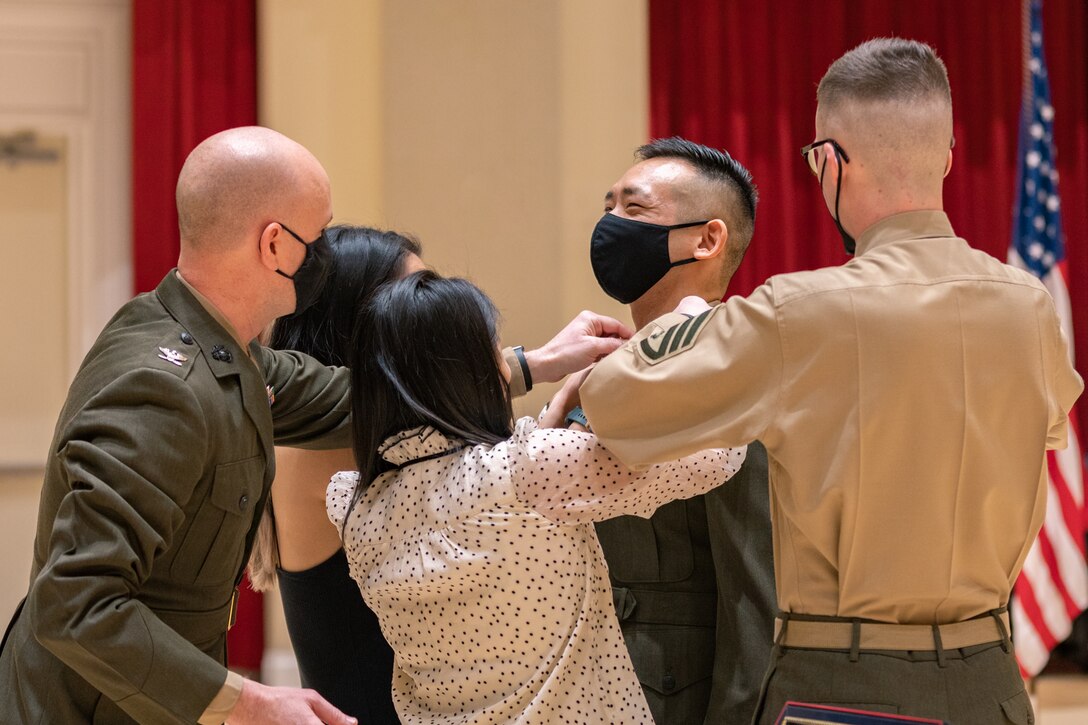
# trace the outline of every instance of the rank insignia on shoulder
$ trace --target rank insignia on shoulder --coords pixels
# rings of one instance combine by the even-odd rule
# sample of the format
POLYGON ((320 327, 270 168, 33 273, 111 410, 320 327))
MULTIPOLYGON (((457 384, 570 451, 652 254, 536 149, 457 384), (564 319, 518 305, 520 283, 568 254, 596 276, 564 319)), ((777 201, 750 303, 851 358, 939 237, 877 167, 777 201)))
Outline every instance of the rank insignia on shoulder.
POLYGON ((175 350, 163 347, 158 347, 160 353, 158 357, 180 367, 188 358, 186 355, 175 350))
POLYGON ((717 308, 715 307, 644 339, 637 346, 638 353, 645 362, 652 365, 679 354, 693 347, 699 333, 703 329, 708 318, 717 308))

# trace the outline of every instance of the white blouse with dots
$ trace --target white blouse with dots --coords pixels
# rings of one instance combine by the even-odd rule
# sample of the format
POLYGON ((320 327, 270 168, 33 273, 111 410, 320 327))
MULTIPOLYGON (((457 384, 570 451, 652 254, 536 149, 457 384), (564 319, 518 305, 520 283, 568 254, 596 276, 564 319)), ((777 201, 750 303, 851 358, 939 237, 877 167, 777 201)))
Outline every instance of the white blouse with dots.
MULTIPOLYGON (((539 429, 532 418, 518 420, 513 437, 494 446, 465 446, 428 427, 405 432, 384 442, 381 457, 399 468, 377 477, 352 511, 343 537, 350 568, 395 655, 392 695, 399 715, 405 723, 653 723, 635 674, 615 616, 606 564, 591 523, 627 513, 647 517, 663 503, 704 493, 733 476, 744 459, 744 449, 711 450, 640 472, 628 470, 589 434, 561 429, 539 429)), ((327 490, 328 517, 341 529, 358 476, 355 471, 335 474, 327 490)))

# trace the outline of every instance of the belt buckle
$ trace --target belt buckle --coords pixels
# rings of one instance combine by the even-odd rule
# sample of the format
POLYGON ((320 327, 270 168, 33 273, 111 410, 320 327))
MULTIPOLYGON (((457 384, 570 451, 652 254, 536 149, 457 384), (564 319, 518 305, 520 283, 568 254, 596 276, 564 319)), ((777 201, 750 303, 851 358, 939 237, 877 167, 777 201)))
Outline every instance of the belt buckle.
POLYGON ((236 586, 232 592, 229 615, 228 618, 227 629, 228 633, 232 629, 236 622, 237 614, 239 590, 236 586))

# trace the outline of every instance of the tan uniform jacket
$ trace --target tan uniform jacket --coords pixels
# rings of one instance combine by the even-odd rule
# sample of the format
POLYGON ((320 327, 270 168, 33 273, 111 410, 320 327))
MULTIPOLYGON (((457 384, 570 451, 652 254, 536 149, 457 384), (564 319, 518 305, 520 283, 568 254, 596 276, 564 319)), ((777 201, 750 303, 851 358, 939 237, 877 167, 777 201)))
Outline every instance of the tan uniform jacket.
POLYGON ((1046 498, 1044 450, 1066 445, 1067 413, 1083 387, 1072 365, 1050 296, 1034 277, 1001 263, 956 238, 943 212, 910 212, 882 220, 859 237, 856 258, 843 266, 774 277, 747 298, 735 298, 691 320, 672 313, 658 320, 597 366, 580 391, 583 405, 595 433, 629 466, 676 458, 702 448, 739 445, 759 438, 769 451, 777 594, 782 610, 906 623, 941 623, 963 620, 1003 605, 1043 519, 1046 498))
POLYGON ((323 445, 347 446, 349 404, 347 371, 324 367, 306 356, 249 346, 248 354, 171 272, 153 293, 141 295, 121 308, 89 352, 70 389, 49 454, 42 492, 29 594, 0 656, 0 722, 9 723, 194 723, 226 682, 225 637, 232 592, 245 563, 274 472, 273 442, 290 444, 324 436, 323 445))

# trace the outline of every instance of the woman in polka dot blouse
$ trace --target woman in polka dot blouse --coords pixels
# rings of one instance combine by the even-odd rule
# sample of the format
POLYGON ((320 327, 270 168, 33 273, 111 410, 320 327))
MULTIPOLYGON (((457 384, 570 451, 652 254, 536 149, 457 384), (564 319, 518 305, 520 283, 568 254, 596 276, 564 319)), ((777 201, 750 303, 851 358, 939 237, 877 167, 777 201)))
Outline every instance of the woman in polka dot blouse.
POLYGON ((395 653, 392 693, 398 714, 405 723, 653 723, 616 620, 606 566, 591 523, 624 514, 647 516, 667 501, 702 494, 735 473, 743 461, 744 449, 711 450, 639 472, 629 470, 587 433, 554 428, 577 399, 578 377, 567 383, 538 421, 526 417, 514 422, 507 388, 509 373, 497 347, 497 313, 491 301, 472 284, 424 270, 382 289, 358 317, 369 345, 357 355, 352 368, 355 455, 361 471, 336 473, 327 489, 328 516, 341 531, 350 569, 395 653))

